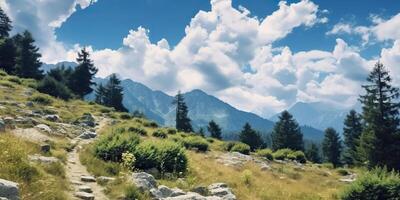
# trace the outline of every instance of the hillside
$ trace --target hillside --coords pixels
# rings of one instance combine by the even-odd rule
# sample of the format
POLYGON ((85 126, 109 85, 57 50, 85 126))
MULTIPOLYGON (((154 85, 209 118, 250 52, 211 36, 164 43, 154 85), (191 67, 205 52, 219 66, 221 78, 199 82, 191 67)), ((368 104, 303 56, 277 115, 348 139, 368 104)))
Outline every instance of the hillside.
MULTIPOLYGON (((0 141, 1 145, 0 158, 0 182, 7 183, 14 182, 20 184, 16 187, 22 200, 39 199, 43 200, 58 199, 129 199, 153 199, 157 192, 172 191, 179 197, 168 197, 172 199, 191 199, 195 197, 201 199, 203 195, 217 199, 338 199, 337 192, 347 184, 339 180, 346 178, 329 166, 310 163, 301 163, 293 161, 267 160, 263 153, 246 155, 236 151, 243 151, 233 146, 231 152, 227 149, 229 143, 209 138, 202 138, 194 134, 177 132, 172 128, 158 128, 157 124, 144 119, 132 118, 125 113, 114 112, 112 109, 78 100, 63 101, 37 92, 34 88, 36 81, 9 76, 0 72, 0 110, 1 126, 0 141), (132 144, 148 154, 146 145, 152 146, 156 149, 175 148, 180 151, 179 156, 188 162, 184 173, 165 173, 152 168, 143 172, 142 168, 148 165, 150 157, 139 158, 135 153, 135 168, 126 167, 115 161, 105 161, 97 155, 103 141, 107 141, 105 150, 115 145, 132 144), (152 179, 150 173, 154 175, 156 182, 151 182, 149 190, 140 191, 140 181, 152 179), (224 191, 222 198, 217 191, 224 191), (135 173, 131 174, 133 168, 135 173)), ((166 158, 175 151, 166 151, 166 158)), ((349 173, 359 172, 355 170, 346 170, 349 173)))

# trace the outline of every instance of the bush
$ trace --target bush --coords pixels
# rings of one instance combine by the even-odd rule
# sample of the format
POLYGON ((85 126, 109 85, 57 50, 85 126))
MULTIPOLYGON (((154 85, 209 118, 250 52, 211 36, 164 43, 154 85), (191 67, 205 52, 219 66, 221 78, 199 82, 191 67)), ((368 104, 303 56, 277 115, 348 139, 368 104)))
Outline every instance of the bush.
POLYGON ((145 123, 144 121, 144 126, 146 127, 153 128, 157 128, 158 126, 159 125, 155 122, 150 122, 146 121, 145 123))
POLYGON ((184 138, 182 142, 185 147, 185 148, 190 149, 196 148, 197 149, 204 152, 208 150, 209 146, 207 141, 203 138, 199 136, 191 136, 184 138))
POLYGON ((129 152, 126 152, 122 154, 122 166, 129 170, 133 170, 135 165, 136 159, 133 154, 129 152))
POLYGON ((400 195, 400 177, 399 173, 389 172, 385 169, 377 168, 365 173, 343 191, 341 195, 341 200, 378 200, 382 199, 389 200, 398 200, 400 195))
POLYGON ((132 185, 127 186, 124 190, 124 196, 123 200, 142 200, 143 198, 142 192, 136 187, 132 185))
POLYGON ((159 129, 155 130, 152 134, 152 136, 160 138, 164 138, 163 139, 168 137, 168 135, 163 131, 165 130, 159 129))
POLYGON ((346 169, 340 168, 342 169, 337 169, 337 173, 342 176, 346 176, 350 174, 346 169))
POLYGON ((38 84, 37 86, 37 90, 43 93, 49 94, 49 95, 66 100, 67 100, 73 97, 73 94, 71 90, 64 84, 60 82, 49 76, 47 76, 41 80, 38 84))
POLYGON ((232 148, 237 142, 228 141, 228 142, 223 143, 223 149, 226 151, 231 151, 232 148))
POLYGON ((175 142, 169 141, 145 141, 137 146, 135 153, 136 163, 134 168, 146 170, 145 169, 157 168, 161 173, 170 172, 185 172, 187 167, 187 163, 188 163, 186 155, 183 148, 175 142))
POLYGON ((29 98, 29 100, 43 105, 51 105, 53 101, 49 96, 40 94, 36 94, 38 95, 33 95, 33 96, 29 98))
POLYGON ((260 149, 262 150, 258 150, 256 153, 256 155, 257 155, 264 158, 269 160, 273 160, 273 153, 271 149, 260 149))
POLYGON ((132 115, 131 115, 128 113, 123 113, 121 114, 120 115, 120 119, 124 120, 128 120, 133 118, 132 115))
POLYGON ((11 82, 18 83, 16 84, 21 84, 21 81, 18 77, 12 76, 7 79, 7 80, 11 82))
POLYGON ((106 161, 112 161, 117 162, 121 161, 122 157, 122 154, 126 152, 134 152, 135 148, 139 144, 140 140, 138 136, 133 134, 125 133, 116 133, 101 137, 96 143, 95 146, 95 155, 100 158, 106 161))
POLYGON ((274 159, 279 160, 283 160, 288 159, 288 155, 292 153, 293 151, 290 149, 284 148, 286 149, 280 149, 274 152, 273 155, 274 159))
POLYGON ((301 151, 293 151, 295 152, 291 152, 290 155, 289 153, 287 158, 290 160, 294 160, 300 163, 306 163, 306 159, 305 154, 301 151))
POLYGON ((146 136, 147 135, 147 131, 144 129, 140 127, 129 127, 128 130, 129 132, 133 132, 138 134, 142 136, 146 136))
POLYGON ((250 146, 246 144, 240 142, 236 142, 238 143, 235 143, 233 147, 232 147, 230 151, 234 152, 238 152, 243 154, 247 154, 247 156, 250 152, 250 146))
POLYGON ((177 129, 173 128, 168 128, 167 131, 168 134, 173 135, 177 133, 177 129))

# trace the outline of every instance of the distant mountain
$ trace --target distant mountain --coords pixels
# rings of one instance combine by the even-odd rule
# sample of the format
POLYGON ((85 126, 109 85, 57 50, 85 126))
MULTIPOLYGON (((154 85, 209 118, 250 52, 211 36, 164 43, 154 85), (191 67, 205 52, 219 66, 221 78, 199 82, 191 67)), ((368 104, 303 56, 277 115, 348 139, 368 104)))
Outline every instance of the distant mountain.
MULTIPOLYGON (((288 110, 294 117, 300 125, 311 126, 318 129, 323 130, 329 127, 335 128, 338 132, 342 132, 343 126, 343 122, 346 116, 349 111, 344 109, 337 109, 323 103, 310 103, 298 102, 289 109, 288 110)), ((269 119, 273 121, 278 121, 279 114, 276 115, 269 119)))
POLYGON ((63 66, 68 67, 75 68, 78 64, 74 62, 64 61, 65 62, 61 62, 54 64, 47 64, 43 63, 41 67, 41 68, 44 72, 45 73, 49 71, 54 68, 63 66))
MULTIPOLYGON (((238 133, 246 122, 250 122, 251 126, 265 135, 272 130, 274 123, 255 114, 239 110, 224 102, 219 99, 200 90, 194 90, 183 94, 189 110, 188 116, 191 118, 193 127, 197 130, 201 127, 205 128, 210 120, 214 120, 222 127, 224 137, 228 139, 236 139, 238 133)), ((175 126, 175 109, 172 103, 174 97, 168 95, 163 92, 153 90, 142 84, 125 78, 121 83, 124 89, 124 96, 123 103, 128 110, 132 112, 136 110, 143 112, 147 117, 162 125, 175 126)), ((323 135, 322 131, 313 128, 305 125, 302 129, 304 133, 304 138, 307 139, 321 141, 323 135)), ((95 83, 105 83, 107 79, 96 78, 95 83)), ((95 98, 93 93, 85 97, 91 101, 95 98)))

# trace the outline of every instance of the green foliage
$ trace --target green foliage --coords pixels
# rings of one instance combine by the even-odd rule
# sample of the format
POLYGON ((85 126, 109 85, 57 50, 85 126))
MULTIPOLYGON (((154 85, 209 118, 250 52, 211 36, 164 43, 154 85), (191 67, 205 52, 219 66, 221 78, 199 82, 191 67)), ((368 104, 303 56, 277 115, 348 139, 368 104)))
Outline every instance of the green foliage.
POLYGON ((345 148, 343 154, 343 159, 346 164, 351 165, 355 164, 359 159, 358 156, 357 151, 358 145, 359 147, 359 142, 363 127, 362 126, 361 117, 355 110, 351 110, 347 116, 344 122, 344 125, 343 132, 345 148))
POLYGON ((186 171, 188 161, 185 153, 183 148, 175 142, 170 141, 166 141, 146 141, 138 145, 136 149, 134 155, 135 153, 136 163, 135 168, 140 169, 146 169, 157 168, 161 173, 170 172, 175 172, 177 173, 186 171))
POLYGON ((318 146, 314 143, 311 143, 306 149, 305 155, 306 155, 307 160, 308 160, 314 163, 319 163, 321 162, 321 158, 320 153, 318 146))
POLYGON ((147 131, 143 128, 139 127, 132 127, 134 126, 128 128, 129 133, 130 132, 133 132, 138 134, 142 136, 146 136, 147 135, 147 131))
POLYGON ((160 138, 164 138, 163 139, 168 137, 167 133, 162 129, 159 129, 155 130, 152 134, 152 136, 160 138))
POLYGON ((133 118, 132 115, 131 115, 128 113, 121 113, 120 115, 120 119, 125 120, 129 120, 133 118))
POLYGON ((11 76, 7 78, 8 81, 13 82, 19 84, 21 84, 22 83, 20 79, 19 78, 14 76, 11 76))
POLYGON ((12 29, 11 21, 10 19, 1 7, 0 9, 0 38, 4 38, 9 37, 9 33, 12 29))
POLYGON ((29 100, 39 104, 46 105, 50 105, 54 102, 53 101, 49 96, 41 94, 34 94, 36 95, 32 95, 29 99, 29 100))
POLYGON ((122 103, 123 97, 123 87, 121 86, 121 82, 119 78, 115 75, 117 74, 112 74, 109 79, 106 85, 104 87, 101 83, 97 88, 95 92, 96 92, 96 97, 95 99, 96 103, 110 107, 112 107, 119 111, 125 112, 128 111, 123 105, 122 103))
POLYGON ((146 121, 142 124, 146 127, 153 128, 157 128, 158 126, 159 125, 155 122, 151 121, 146 121))
POLYGON ((95 84, 92 80, 98 70, 94 65, 92 61, 89 57, 90 56, 88 51, 84 48, 78 53, 77 63, 78 62, 79 64, 75 69, 71 75, 69 84, 69 88, 78 96, 83 98, 83 96, 92 92, 93 90, 91 86, 95 84))
POLYGON ((341 151, 342 147, 339 134, 332 128, 327 128, 325 131, 325 136, 322 145, 322 149, 325 160, 326 161, 332 163, 335 168, 341 164, 340 159, 341 151))
POLYGON ((293 151, 290 149, 286 148, 284 149, 280 149, 274 152, 273 155, 274 159, 279 160, 284 160, 288 158, 288 155, 292 153, 293 151))
POLYGON ((250 146, 251 150, 253 151, 256 149, 262 148, 264 146, 264 142, 261 137, 261 135, 251 128, 250 124, 248 123, 246 123, 243 128, 239 136, 241 142, 242 142, 250 146))
POLYGON ((122 154, 126 152, 134 152, 136 148, 140 141, 139 137, 135 134, 123 133, 112 133, 114 134, 109 134, 101 137, 95 144, 95 155, 99 158, 104 159, 102 160, 109 161, 120 162, 122 158, 122 154))
POLYGON ((249 145, 239 142, 236 142, 232 147, 230 150, 230 151, 235 152, 237 152, 248 155, 250 153, 251 149, 249 145))
POLYGON ((73 97, 73 95, 70 89, 64 84, 60 82, 49 76, 45 76, 39 83, 38 82, 37 89, 39 92, 48 94, 52 96, 66 100, 67 100, 73 97))
POLYGON ((264 158, 269 160, 273 160, 274 159, 273 157, 273 153, 271 149, 260 149, 256 151, 256 155, 257 155, 264 158))
POLYGON ((290 160, 294 160, 300 163, 306 163, 306 158, 305 154, 301 151, 295 151, 291 152, 290 154, 288 154, 287 158, 290 160))
POLYGON ((207 129, 210 134, 211 137, 214 138, 218 139, 222 139, 221 134, 222 136, 221 129, 217 123, 215 121, 211 120, 208 125, 207 129))
POLYGON ((188 133, 193 131, 192 125, 191 124, 191 120, 188 116, 188 108, 185 103, 183 95, 179 91, 175 98, 173 102, 174 105, 176 105, 176 129, 179 131, 186 132, 188 133))
POLYGON ((43 77, 43 73, 40 69, 42 64, 40 61, 41 54, 39 52, 39 48, 34 45, 35 41, 29 31, 25 31, 22 35, 18 34, 14 36, 14 42, 17 48, 16 49, 17 56, 15 61, 15 75, 24 78, 33 78, 38 80, 43 77))
POLYGON ((289 148, 293 150, 303 150, 304 146, 303 141, 303 135, 300 128, 298 124, 293 117, 288 111, 283 111, 279 117, 279 121, 274 125, 273 131, 271 135, 272 139, 272 148, 275 150, 287 148, 289 148))
POLYGON ((208 150, 209 146, 207 140, 206 140, 200 136, 191 136, 184 138, 182 141, 185 148, 190 149, 196 148, 197 149, 204 152, 208 150))
POLYGON ((242 180, 245 185, 250 186, 253 178, 253 174, 252 171, 251 171, 247 169, 243 171, 242 174, 242 180))
POLYGON ((167 128, 167 133, 170 135, 175 135, 177 132, 178 131, 174 128, 167 128))
POLYGON ((337 169, 337 173, 342 176, 346 176, 350 174, 346 169, 340 168, 341 169, 337 169))
POLYGON ((16 57, 17 56, 16 47, 13 40, 9 38, 0 38, 0 69, 4 70, 6 73, 10 74, 14 74, 15 71, 16 57))
POLYGON ((393 172, 389 172, 385 169, 380 168, 376 168, 364 174, 360 177, 343 191, 341 195, 341 200, 398 200, 400 196, 400 174, 393 172))
POLYGON ((124 196, 123 200, 143 200, 144 198, 142 193, 144 193, 141 191, 136 187, 132 185, 130 185, 128 186, 124 189, 124 196))
POLYGON ((136 159, 133 153, 127 152, 126 152, 122 154, 122 166, 129 170, 133 170, 135 166, 136 159))

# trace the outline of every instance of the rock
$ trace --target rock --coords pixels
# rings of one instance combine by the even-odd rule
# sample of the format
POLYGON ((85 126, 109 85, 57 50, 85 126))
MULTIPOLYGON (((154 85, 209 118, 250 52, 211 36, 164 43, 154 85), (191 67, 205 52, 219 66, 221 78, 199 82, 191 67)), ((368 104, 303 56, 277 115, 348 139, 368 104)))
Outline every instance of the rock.
POLYGON ((208 187, 203 186, 199 186, 194 188, 191 190, 191 191, 199 194, 204 196, 208 196, 210 192, 209 191, 207 188, 208 187))
POLYGON ((111 177, 99 176, 101 177, 97 177, 97 181, 99 182, 106 183, 111 182, 115 180, 116 179, 111 177))
POLYGON ((96 179, 92 176, 81 176, 81 181, 86 182, 96 182, 96 179))
POLYGON ((217 162, 227 166, 237 167, 241 167, 242 166, 247 162, 254 160, 250 155, 240 154, 242 153, 236 152, 228 152, 230 153, 226 153, 218 157, 217 158, 217 162))
POLYGON ((28 101, 25 105, 29 107, 33 107, 34 105, 34 103, 30 101, 28 101))
POLYGON ((41 131, 48 133, 51 133, 52 131, 50 127, 44 124, 39 124, 34 127, 41 131))
POLYGON ((155 177, 159 177, 160 175, 160 173, 158 169, 156 168, 152 168, 145 171, 145 172, 150 174, 154 176, 155 177))
POLYGON ((93 194, 84 192, 76 192, 74 195, 79 198, 85 200, 94 200, 95 198, 95 196, 93 194))
POLYGON ((91 127, 95 127, 96 125, 94 117, 93 118, 92 114, 88 113, 86 113, 77 121, 80 123, 87 126, 91 127))
POLYGON ((0 132, 5 132, 6 126, 5 122, 1 119, 0 120, 0 132))
POLYGON ((81 192, 92 193, 93 193, 93 192, 90 186, 82 185, 83 186, 79 186, 78 190, 81 192))
POLYGON ((209 190, 211 195, 214 196, 216 196, 221 198, 224 200, 236 200, 236 196, 232 193, 231 189, 229 188, 227 184, 223 183, 215 183, 208 186, 208 190, 209 190))
POLYGON ((347 176, 346 176, 343 178, 339 179, 339 181, 347 183, 351 183, 355 181, 356 179, 356 174, 351 174, 347 176))
POLYGON ((41 148, 41 152, 46 153, 50 152, 51 148, 52 147, 48 144, 42 144, 40 148, 41 148))
POLYGON ((9 200, 9 199, 4 197, 0 197, 0 200, 9 200))
POLYGON ((96 137, 97 135, 95 132, 87 131, 83 132, 79 137, 79 138, 84 139, 91 139, 96 137))
POLYGON ((260 168, 262 171, 266 171, 271 169, 271 168, 268 164, 264 163, 262 163, 260 164, 260 168))
POLYGON ((52 114, 48 114, 50 115, 45 115, 44 118, 49 121, 55 122, 60 121, 60 117, 58 115, 52 114))
POLYGON ((37 162, 41 163, 48 164, 54 163, 59 161, 59 159, 54 157, 48 157, 37 155, 31 155, 28 157, 30 161, 37 162))
POLYGON ((173 191, 169 188, 163 185, 159 186, 158 188, 154 188, 150 189, 150 193, 154 198, 159 199, 163 198, 170 197, 173 191))
POLYGON ((2 179, 0 179, 0 196, 5 198, 9 200, 19 200, 19 190, 18 183, 17 183, 2 179))
POLYGON ((192 192, 188 192, 187 194, 173 197, 169 197, 162 199, 165 200, 223 200, 219 197, 214 196, 210 196, 204 197, 206 196, 201 196, 200 194, 192 192))
POLYGON ((228 185, 225 183, 215 183, 208 186, 208 188, 209 190, 219 188, 228 188, 228 185))
POLYGON ((143 172, 138 172, 140 173, 132 173, 132 177, 133 181, 140 190, 144 191, 148 191, 151 189, 156 188, 157 184, 153 176, 147 173, 143 172))

